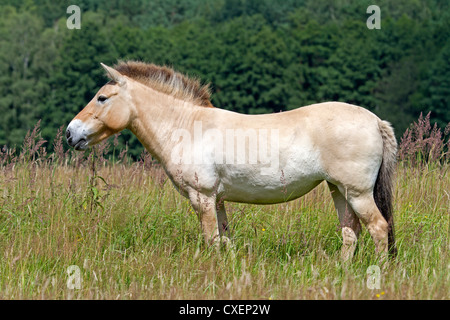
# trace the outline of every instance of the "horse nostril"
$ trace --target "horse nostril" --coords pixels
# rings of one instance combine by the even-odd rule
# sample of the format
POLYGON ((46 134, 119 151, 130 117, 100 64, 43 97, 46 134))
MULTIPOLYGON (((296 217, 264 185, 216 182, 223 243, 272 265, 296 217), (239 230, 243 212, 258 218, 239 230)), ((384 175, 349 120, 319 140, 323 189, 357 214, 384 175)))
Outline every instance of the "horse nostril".
POLYGON ((69 145, 73 145, 72 144, 73 139, 72 139, 70 130, 68 129, 66 132, 66 138, 69 145))

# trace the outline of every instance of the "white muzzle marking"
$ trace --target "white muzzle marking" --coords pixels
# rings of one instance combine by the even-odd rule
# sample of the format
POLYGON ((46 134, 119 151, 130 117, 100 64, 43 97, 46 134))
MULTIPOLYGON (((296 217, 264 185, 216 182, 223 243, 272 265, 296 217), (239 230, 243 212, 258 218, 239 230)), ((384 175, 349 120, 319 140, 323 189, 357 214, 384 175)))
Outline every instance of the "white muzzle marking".
POLYGON ((66 136, 68 144, 73 147, 77 150, 85 150, 89 146, 89 142, 88 138, 90 131, 82 121, 77 119, 71 121, 67 128, 66 132, 66 136))

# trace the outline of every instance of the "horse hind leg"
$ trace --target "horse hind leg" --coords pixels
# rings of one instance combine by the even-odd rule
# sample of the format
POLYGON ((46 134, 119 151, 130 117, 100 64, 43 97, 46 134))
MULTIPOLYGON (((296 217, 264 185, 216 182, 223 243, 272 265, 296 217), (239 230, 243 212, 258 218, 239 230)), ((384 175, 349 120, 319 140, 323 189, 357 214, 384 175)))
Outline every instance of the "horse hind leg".
POLYGON ((388 252, 388 223, 379 210, 374 200, 373 193, 371 192, 365 192, 363 193, 356 193, 356 195, 351 195, 347 198, 349 203, 357 215, 367 228, 375 244, 376 250, 381 256, 381 259, 384 260, 388 252))
POLYGON ((216 243, 225 245, 226 247, 230 247, 231 241, 229 237, 230 232, 229 231, 228 221, 223 200, 219 199, 216 203, 216 210, 217 224, 219 236, 219 238, 217 238, 216 243))
POLYGON ((341 251, 341 256, 343 261, 347 261, 353 257, 354 252, 356 248, 357 242, 358 237, 361 231, 361 226, 359 220, 357 216, 350 205, 347 201, 345 196, 340 192, 337 186, 329 182, 328 181, 328 185, 339 217, 340 225, 342 229, 343 245, 341 251))

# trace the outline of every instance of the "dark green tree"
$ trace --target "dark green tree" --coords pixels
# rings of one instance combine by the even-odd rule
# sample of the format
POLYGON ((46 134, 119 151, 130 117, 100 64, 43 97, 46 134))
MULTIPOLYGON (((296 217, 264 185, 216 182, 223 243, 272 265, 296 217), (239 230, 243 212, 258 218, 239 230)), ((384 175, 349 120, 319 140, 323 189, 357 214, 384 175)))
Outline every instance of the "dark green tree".
POLYGON ((51 47, 44 47, 40 45, 47 40, 43 30, 42 20, 30 12, 18 12, 12 7, 4 7, 0 14, 0 115, 0 144, 12 145, 21 143, 27 131, 31 129, 39 118, 39 111, 36 107, 36 103, 48 90, 46 82, 42 80, 42 66, 38 65, 45 62, 38 57, 52 57, 51 47))

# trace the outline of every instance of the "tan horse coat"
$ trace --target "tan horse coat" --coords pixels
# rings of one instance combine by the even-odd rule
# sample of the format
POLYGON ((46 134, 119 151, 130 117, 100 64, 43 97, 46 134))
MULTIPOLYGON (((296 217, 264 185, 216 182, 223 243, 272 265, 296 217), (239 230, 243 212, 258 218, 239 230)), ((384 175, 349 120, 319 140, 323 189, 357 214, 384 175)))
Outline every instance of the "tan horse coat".
POLYGON ((316 104, 281 113, 261 115, 246 115, 211 107, 208 88, 170 69, 137 62, 121 62, 115 69, 103 65, 111 81, 100 89, 94 98, 70 123, 67 130, 68 143, 78 149, 84 149, 126 128, 130 129, 153 156, 160 161, 167 174, 181 194, 188 198, 199 216, 206 241, 217 240, 228 232, 224 201, 264 204, 277 203, 301 197, 323 181, 327 181, 342 225, 343 242, 342 255, 345 260, 353 255, 360 229, 360 220, 366 225, 376 245, 377 251, 382 252, 395 251, 393 223, 391 182, 394 168, 397 145, 392 126, 364 108, 339 102, 331 102, 316 104), (236 150, 240 146, 246 158, 240 158, 236 150), (268 162, 262 161, 262 154, 270 156, 268 162))

